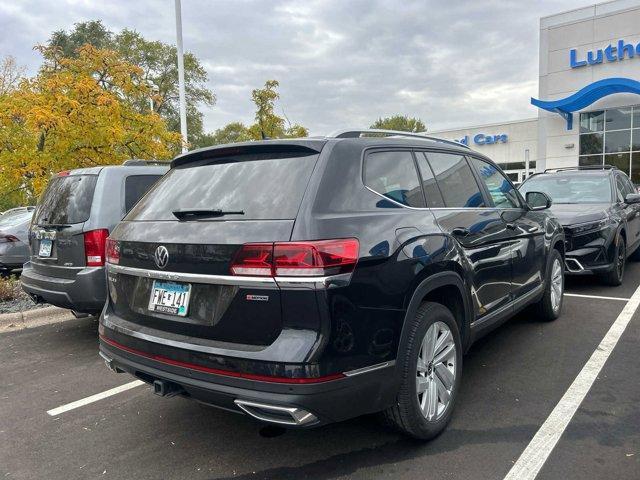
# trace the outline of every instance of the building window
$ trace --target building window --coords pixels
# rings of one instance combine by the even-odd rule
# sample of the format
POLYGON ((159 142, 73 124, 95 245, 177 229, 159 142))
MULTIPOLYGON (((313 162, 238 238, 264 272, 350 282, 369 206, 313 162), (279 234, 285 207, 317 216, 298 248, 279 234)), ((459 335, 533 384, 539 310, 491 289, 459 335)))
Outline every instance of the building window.
POLYGON ((580 113, 580 125, 579 166, 586 166, 601 165, 606 164, 615 166, 629 175, 634 183, 640 184, 640 106, 636 106, 580 113))

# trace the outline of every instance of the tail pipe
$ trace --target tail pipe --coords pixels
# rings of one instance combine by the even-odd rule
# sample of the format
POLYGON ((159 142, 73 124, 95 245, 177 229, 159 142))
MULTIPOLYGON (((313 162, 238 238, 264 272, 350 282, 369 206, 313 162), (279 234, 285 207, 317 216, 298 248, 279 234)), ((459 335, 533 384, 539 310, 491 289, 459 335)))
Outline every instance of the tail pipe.
POLYGON ((572 273, 580 272, 584 270, 584 268, 580 262, 577 259, 573 258, 566 258, 565 261, 565 266, 568 271, 572 273))

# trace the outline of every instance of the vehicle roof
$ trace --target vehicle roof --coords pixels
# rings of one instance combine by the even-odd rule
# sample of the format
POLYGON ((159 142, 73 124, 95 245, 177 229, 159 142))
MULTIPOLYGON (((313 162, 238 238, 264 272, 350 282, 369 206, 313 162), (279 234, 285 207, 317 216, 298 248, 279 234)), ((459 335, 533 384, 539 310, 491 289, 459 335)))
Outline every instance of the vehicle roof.
POLYGON ((90 167, 69 170, 69 176, 78 175, 97 175, 103 171, 109 171, 130 172, 128 171, 138 172, 141 174, 146 174, 163 173, 167 171, 170 165, 168 161, 165 165, 113 165, 90 167))
POLYGON ((435 148, 465 154, 473 153, 486 159, 486 157, 464 146, 459 146, 426 138, 424 139, 409 137, 375 137, 348 138, 315 137, 254 141, 225 144, 202 148, 184 153, 174 158, 171 164, 171 168, 204 159, 219 157, 225 157, 231 155, 258 153, 266 153, 298 149, 302 151, 314 151, 319 153, 327 143, 349 143, 361 145, 363 149, 371 147, 435 148))

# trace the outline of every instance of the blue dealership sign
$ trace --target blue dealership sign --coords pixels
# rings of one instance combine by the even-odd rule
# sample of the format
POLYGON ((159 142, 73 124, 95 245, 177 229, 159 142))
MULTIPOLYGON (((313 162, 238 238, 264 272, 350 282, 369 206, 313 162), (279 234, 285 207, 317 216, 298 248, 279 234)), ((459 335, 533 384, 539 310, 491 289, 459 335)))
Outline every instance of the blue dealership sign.
POLYGON ((622 39, 617 42, 617 45, 609 44, 607 47, 587 52, 586 57, 579 57, 576 49, 571 49, 569 53, 570 64, 571 68, 578 68, 583 66, 600 64, 604 62, 612 62, 624 60, 626 58, 634 58, 635 55, 640 56, 640 42, 636 45, 625 43, 622 39))
MULTIPOLYGON (((508 143, 508 134, 496 134, 498 135, 480 133, 473 136, 473 143, 477 145, 486 145, 500 143, 508 143)), ((464 145, 469 145, 469 137, 468 135, 460 139, 455 141, 464 145)))

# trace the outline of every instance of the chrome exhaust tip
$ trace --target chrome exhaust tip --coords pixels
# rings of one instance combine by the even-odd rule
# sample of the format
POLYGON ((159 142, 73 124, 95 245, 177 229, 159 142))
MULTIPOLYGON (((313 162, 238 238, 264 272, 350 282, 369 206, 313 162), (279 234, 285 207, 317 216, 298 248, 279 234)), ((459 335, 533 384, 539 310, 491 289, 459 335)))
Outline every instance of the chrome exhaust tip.
POLYGON ((113 359, 112 359, 102 352, 100 350, 99 354, 103 359, 107 368, 116 373, 123 373, 123 371, 116 367, 113 362, 113 359))
POLYGON ((264 422, 293 426, 301 426, 311 424, 318 421, 317 417, 310 412, 297 407, 286 407, 273 405, 237 399, 233 401, 241 410, 252 417, 264 422))
POLYGON ((582 271, 585 269, 582 265, 577 259, 573 258, 566 258, 565 261, 565 266, 568 271, 573 273, 582 271))

